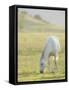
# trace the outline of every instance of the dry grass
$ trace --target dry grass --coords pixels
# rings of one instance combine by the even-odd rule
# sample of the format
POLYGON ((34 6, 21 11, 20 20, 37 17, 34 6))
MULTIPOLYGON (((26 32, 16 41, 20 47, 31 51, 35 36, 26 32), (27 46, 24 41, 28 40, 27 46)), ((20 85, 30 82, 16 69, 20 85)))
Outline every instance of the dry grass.
MULTIPOLYGON (((65 45, 64 40, 65 42, 65 34, 63 31, 62 33, 58 32, 39 32, 41 33, 37 32, 18 32, 18 82, 27 81, 31 81, 36 80, 34 81, 43 80, 49 80, 60 79, 64 79, 65 77, 65 65, 64 61, 65 62, 64 58, 64 54, 63 50, 65 45), (59 55, 58 66, 58 72, 52 73, 51 74, 48 70, 48 64, 45 69, 45 73, 44 74, 40 74, 39 71, 39 62, 42 52, 43 49, 48 37, 52 35, 57 36, 59 38, 61 47, 61 51, 59 55)), ((53 63, 50 65, 54 66, 53 60, 51 63, 53 63)))

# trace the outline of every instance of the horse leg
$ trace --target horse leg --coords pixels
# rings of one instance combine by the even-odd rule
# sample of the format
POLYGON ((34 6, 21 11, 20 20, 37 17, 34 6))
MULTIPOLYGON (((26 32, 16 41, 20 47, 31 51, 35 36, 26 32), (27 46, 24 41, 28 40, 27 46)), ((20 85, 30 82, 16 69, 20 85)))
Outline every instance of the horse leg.
POLYGON ((51 68, 50 57, 49 55, 48 62, 48 66, 49 72, 53 72, 51 73, 55 72, 53 70, 53 65, 51 68))
POLYGON ((50 55, 48 58, 48 66, 49 72, 51 72, 50 61, 50 55))
POLYGON ((57 63, 57 56, 53 57, 56 59, 54 59, 55 65, 55 70, 58 70, 57 63))

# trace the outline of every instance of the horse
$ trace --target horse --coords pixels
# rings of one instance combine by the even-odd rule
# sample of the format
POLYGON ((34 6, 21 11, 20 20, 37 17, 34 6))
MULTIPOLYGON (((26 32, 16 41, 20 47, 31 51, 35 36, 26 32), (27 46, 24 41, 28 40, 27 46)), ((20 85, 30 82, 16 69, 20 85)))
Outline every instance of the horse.
POLYGON ((54 56, 54 59, 55 69, 58 69, 57 66, 58 54, 60 49, 60 45, 59 40, 56 36, 50 36, 47 41, 47 42, 44 47, 40 60, 40 73, 44 73, 45 66, 46 64, 47 59, 48 60, 49 72, 51 68, 50 65, 50 56, 54 56))

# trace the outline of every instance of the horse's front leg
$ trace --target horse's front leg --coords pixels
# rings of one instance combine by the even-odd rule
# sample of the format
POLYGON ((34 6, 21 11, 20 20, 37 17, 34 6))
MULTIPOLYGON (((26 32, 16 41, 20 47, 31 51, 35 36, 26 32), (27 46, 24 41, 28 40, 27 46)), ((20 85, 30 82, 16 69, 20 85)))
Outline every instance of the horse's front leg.
POLYGON ((54 59, 55 65, 55 70, 58 71, 57 60, 57 56, 53 57, 56 59, 54 59))
POLYGON ((50 61, 50 57, 48 57, 48 66, 49 72, 51 72, 50 61))
POLYGON ((53 67, 51 67, 50 59, 50 55, 48 58, 48 66, 49 72, 53 72, 53 67))

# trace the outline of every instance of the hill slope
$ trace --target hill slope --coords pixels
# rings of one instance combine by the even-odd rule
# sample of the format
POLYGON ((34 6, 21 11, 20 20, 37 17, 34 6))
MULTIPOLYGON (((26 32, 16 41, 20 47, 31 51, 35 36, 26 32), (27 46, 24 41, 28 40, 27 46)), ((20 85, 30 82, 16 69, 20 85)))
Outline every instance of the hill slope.
POLYGON ((50 31, 56 31, 54 32, 58 31, 56 32, 60 31, 60 32, 64 31, 64 28, 61 26, 57 26, 59 25, 52 24, 46 21, 41 20, 43 19, 38 19, 33 16, 29 15, 28 13, 20 12, 18 14, 18 30, 20 31, 27 32, 25 31, 29 32, 27 31, 31 32, 30 31, 34 32, 38 31, 36 32, 41 32, 45 31, 43 32, 50 31))

